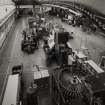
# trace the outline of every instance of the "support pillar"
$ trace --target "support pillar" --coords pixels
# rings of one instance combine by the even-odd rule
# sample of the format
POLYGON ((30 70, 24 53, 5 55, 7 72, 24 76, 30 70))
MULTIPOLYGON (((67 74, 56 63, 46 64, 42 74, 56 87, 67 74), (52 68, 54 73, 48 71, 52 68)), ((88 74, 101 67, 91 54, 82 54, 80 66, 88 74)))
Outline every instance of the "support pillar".
POLYGON ((36 12, 35 5, 33 5, 33 16, 36 17, 36 12))

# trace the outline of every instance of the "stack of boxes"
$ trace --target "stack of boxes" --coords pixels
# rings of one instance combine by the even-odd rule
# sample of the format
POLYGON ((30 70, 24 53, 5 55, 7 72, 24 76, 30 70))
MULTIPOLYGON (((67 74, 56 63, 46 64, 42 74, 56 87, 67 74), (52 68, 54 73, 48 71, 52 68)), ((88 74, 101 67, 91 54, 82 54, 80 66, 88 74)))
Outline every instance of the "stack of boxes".
MULTIPOLYGON (((49 76, 48 70, 34 70, 34 80, 35 84, 37 84, 39 89, 46 89, 47 88, 48 90, 49 86, 49 80, 50 74, 49 76)), ((34 69, 36 69, 35 67, 34 69)))

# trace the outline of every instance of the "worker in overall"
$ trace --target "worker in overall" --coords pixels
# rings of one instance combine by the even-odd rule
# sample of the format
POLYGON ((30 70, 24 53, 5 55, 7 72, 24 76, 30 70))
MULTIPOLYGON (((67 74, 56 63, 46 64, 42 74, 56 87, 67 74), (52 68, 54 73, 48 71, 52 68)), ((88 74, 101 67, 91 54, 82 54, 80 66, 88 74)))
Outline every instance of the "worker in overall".
POLYGON ((31 85, 27 90, 27 105, 38 105, 38 98, 37 100, 38 92, 38 88, 37 84, 31 83, 31 85))

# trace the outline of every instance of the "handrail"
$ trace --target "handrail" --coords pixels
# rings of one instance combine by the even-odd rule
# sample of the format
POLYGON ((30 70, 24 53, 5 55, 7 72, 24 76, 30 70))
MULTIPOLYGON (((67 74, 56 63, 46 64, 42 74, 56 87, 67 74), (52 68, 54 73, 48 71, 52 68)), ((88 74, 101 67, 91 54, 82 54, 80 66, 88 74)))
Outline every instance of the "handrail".
POLYGON ((8 19, 15 11, 15 9, 13 10, 2 19, 0 21, 0 28, 8 19))

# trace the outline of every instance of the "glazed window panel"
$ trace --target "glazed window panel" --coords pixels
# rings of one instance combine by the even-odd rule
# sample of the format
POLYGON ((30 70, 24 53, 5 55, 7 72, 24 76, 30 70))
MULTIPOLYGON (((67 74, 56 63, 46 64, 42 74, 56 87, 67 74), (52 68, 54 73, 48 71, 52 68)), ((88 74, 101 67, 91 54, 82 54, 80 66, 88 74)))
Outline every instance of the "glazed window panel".
POLYGON ((5 24, 5 28, 7 32, 9 20, 7 20, 5 24))
POLYGON ((1 28, 0 26, 0 37, 2 33, 1 28))
POLYGON ((5 31, 5 25, 6 24, 2 25, 0 29, 0 33, 4 33, 5 31))

